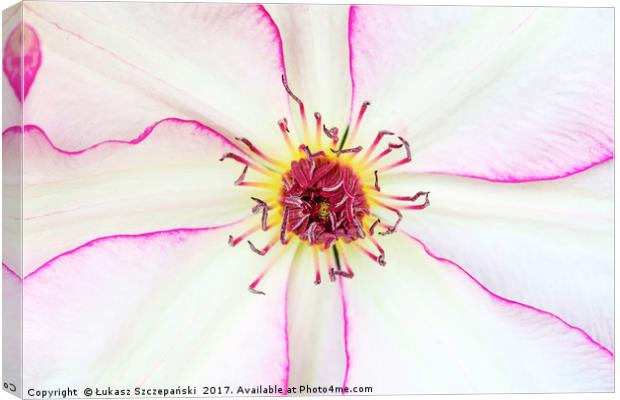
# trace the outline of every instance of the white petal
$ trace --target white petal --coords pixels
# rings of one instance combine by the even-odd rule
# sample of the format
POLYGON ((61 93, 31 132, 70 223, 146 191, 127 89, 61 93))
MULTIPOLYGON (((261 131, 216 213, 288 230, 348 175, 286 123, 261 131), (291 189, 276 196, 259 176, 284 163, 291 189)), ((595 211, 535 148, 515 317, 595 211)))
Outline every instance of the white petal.
POLYGON ((562 180, 516 184, 500 184, 465 178, 430 175, 402 175, 383 179, 382 184, 386 192, 430 190, 430 206, 422 211, 414 211, 406 214, 401 229, 424 242, 435 255, 448 258, 463 267, 484 285, 499 295, 553 312, 568 322, 583 329, 608 348, 613 347, 613 163, 607 163, 562 180))
MULTIPOLYGON (((345 343, 345 330, 343 312, 343 298, 339 286, 328 279, 323 254, 319 258, 322 270, 322 284, 314 285, 315 278, 312 251, 302 244, 295 258, 288 277, 287 292, 288 327, 290 368, 289 387, 299 390, 300 386, 317 386, 334 385, 339 387, 343 381, 347 363, 345 343)), ((303 393, 296 394, 313 394, 307 392, 303 393)))
MULTIPOLYGON (((251 207, 255 204, 249 197, 264 192, 233 186, 244 166, 231 160, 218 161, 223 153, 237 149, 233 144, 216 132, 196 123, 176 120, 168 120, 157 124, 134 141, 126 143, 108 142, 78 153, 69 153, 52 146, 44 132, 34 126, 27 127, 24 135, 8 130, 3 136, 4 152, 8 153, 24 144, 23 185, 23 276, 27 275, 53 257, 96 238, 121 234, 134 234, 179 228, 193 228, 233 223, 250 214, 251 207)), ((13 267, 19 266, 19 259, 6 258, 4 262, 13 267)), ((6 218, 21 218, 17 213, 6 218)), ((248 173, 248 179, 254 179, 252 173, 248 173)))
POLYGON ((72 386, 81 391, 88 386, 124 388, 145 387, 210 386, 229 386, 236 391, 238 386, 275 385, 282 387, 287 369, 284 298, 284 282, 292 254, 284 253, 273 259, 259 257, 246 248, 229 248, 226 244, 226 229, 162 233, 129 238, 104 239, 64 256, 24 280, 24 383, 26 387, 49 387, 72 386), (269 293, 262 297, 249 293, 246 288, 268 261, 276 263, 261 287, 269 293))
MULTIPOLYGON (((310 126, 314 129, 314 112, 320 112, 327 127, 337 126, 343 132, 348 122, 351 92, 351 86, 349 70, 348 27, 349 6, 329 5, 296 5, 271 4, 265 6, 277 25, 281 33, 286 64, 287 77, 290 85, 297 96, 301 98, 307 110, 310 126)), ((297 111, 294 101, 291 106, 297 111)))
POLYGON ((484 290, 469 276, 455 264, 439 261, 429 256, 420 245, 400 235, 391 235, 384 240, 388 266, 381 268, 360 255, 350 257, 356 265, 356 277, 345 285, 350 328, 348 338, 351 362, 347 386, 371 386, 374 393, 396 394, 413 393, 473 393, 607 391, 613 390, 613 356, 588 339, 581 331, 569 327, 555 316, 501 299, 484 290))

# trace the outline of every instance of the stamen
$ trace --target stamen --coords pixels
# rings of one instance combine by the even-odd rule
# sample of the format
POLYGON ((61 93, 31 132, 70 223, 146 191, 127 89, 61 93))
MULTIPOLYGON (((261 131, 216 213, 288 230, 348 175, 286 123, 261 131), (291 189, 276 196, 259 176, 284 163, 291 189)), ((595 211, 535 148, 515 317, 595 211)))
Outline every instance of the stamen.
POLYGON ((383 232, 379 232, 379 235, 386 235, 393 234, 402 220, 403 216, 401 212, 396 208, 390 206, 382 202, 375 199, 375 202, 382 207, 387 209, 391 211, 397 215, 397 221, 391 226, 387 226, 387 230, 383 232))
POLYGON ((320 148, 322 143, 322 128, 321 130, 322 124, 322 117, 320 113, 315 111, 314 116, 316 121, 315 132, 315 137, 317 146, 320 148))
POLYGON ((249 139, 242 137, 237 137, 234 139, 240 141, 243 143, 248 147, 250 151, 257 155, 264 160, 274 165, 275 166, 281 166, 281 163, 268 156, 265 154, 252 143, 249 139))
POLYGON ((380 192, 381 190, 379 185, 378 172, 377 170, 374 170, 374 187, 377 192, 380 192))
POLYGON ((325 152, 321 150, 314 153, 311 153, 310 148, 304 144, 299 145, 299 149, 303 151, 308 159, 310 160, 310 159, 322 156, 325 156, 325 152))
POLYGON ((270 270, 280 258, 283 253, 285 248, 283 246, 279 252, 275 255, 267 265, 261 272, 257 278, 249 285, 248 289, 252 294, 265 295, 265 292, 255 289, 258 285, 270 270))
POLYGON ((363 117, 368 107, 371 103, 368 101, 364 101, 361 106, 358 115, 353 129, 349 136, 353 140, 355 137, 358 131, 363 117))
POLYGON ((252 209, 253 214, 254 213, 258 213, 256 212, 262 211, 261 225, 264 231, 268 230, 267 222, 268 216, 268 212, 269 208, 266 202, 255 197, 251 197, 251 199, 259 203, 252 209))
POLYGON ((323 126, 323 131, 326 136, 332 140, 332 144, 335 145, 338 143, 338 133, 339 131, 337 127, 333 127, 329 129, 324 125, 323 126))
POLYGON ((226 159, 231 159, 251 168, 266 175, 271 176, 272 172, 263 167, 248 160, 232 152, 229 152, 222 155, 219 160, 220 162, 226 159))
POLYGON ((401 141, 405 148, 406 153, 406 157, 405 158, 401 160, 379 169, 379 172, 384 172, 399 166, 410 162, 412 158, 411 157, 411 151, 409 143, 403 138, 399 136, 399 140, 401 141))
POLYGON ((418 192, 416 195, 411 198, 411 201, 416 201, 419 196, 424 195, 425 195, 425 200, 423 204, 419 205, 414 205, 402 207, 405 209, 410 210, 420 210, 424 209, 430 205, 430 203, 429 196, 430 192, 418 192))
POLYGON ((287 145, 291 153, 291 154, 295 154, 294 146, 293 145, 290 138, 288 126, 288 122, 286 118, 282 118, 282 119, 278 121, 278 125, 281 131, 287 145))
POLYGON ((251 250, 256 253, 262 256, 263 256, 269 252, 269 251, 275 244, 278 240, 278 236, 273 237, 268 244, 260 250, 249 240, 247 242, 251 250))
POLYGON ((272 188, 273 186, 273 184, 264 182, 239 182, 241 183, 236 183, 237 186, 247 186, 265 188, 272 188))
POLYGON ((385 251, 373 237, 368 237, 375 246, 379 252, 380 254, 378 257, 377 261, 381 266, 385 266, 386 265, 385 256, 385 251))
POLYGON ((354 277, 354 273, 350 266, 348 260, 344 251, 337 251, 340 256, 345 267, 346 271, 343 271, 339 268, 334 271, 334 274, 345 278, 349 278, 349 279, 354 277))
POLYGON ((369 167, 373 165, 381 159, 390 153, 395 149, 401 148, 404 145, 400 144, 389 143, 387 149, 384 150, 380 153, 374 157, 368 162, 365 165, 365 167, 369 167))
POLYGON ((357 146, 357 147, 339 150, 330 149, 333 153, 338 155, 342 154, 351 153, 358 153, 364 148, 361 146, 357 146))
POLYGON ((421 196, 430 194, 430 192, 429 192, 419 191, 421 192, 417 192, 414 196, 400 196, 392 195, 381 193, 373 193, 373 196, 391 199, 391 200, 404 201, 415 201, 421 196))
POLYGON ((381 221, 381 220, 377 218, 378 219, 374 221, 370 227, 368 231, 370 236, 374 235, 374 231, 376 227, 381 221))
POLYGON ((320 265, 318 254, 318 249, 314 248, 313 249, 314 266, 315 270, 315 279, 314 284, 318 286, 321 282, 320 265))
POLYGON ((384 130, 380 131, 379 131, 370 147, 367 150, 362 159, 362 162, 365 162, 371 154, 372 154, 383 137, 387 135, 391 135, 389 136, 396 135, 392 132, 384 130))
POLYGON ((288 240, 286 240, 286 228, 288 220, 289 209, 285 205, 284 209, 281 226, 280 231, 280 240, 281 244, 285 245, 288 244, 288 240))
POLYGON ((284 87, 288 94, 299 106, 300 114, 304 127, 304 132, 307 136, 308 129, 308 125, 305 111, 305 107, 302 101, 293 93, 288 84, 288 82, 286 77, 283 73, 282 78, 282 82, 284 87))
POLYGON ((384 266, 386 265, 385 261, 385 257, 383 253, 378 256, 373 253, 369 250, 367 249, 363 246, 356 242, 353 242, 354 246, 356 247, 369 257, 369 258, 375 262, 377 262, 380 266, 384 266))
POLYGON ((327 251, 323 251, 325 262, 326 265, 328 270, 329 278, 331 282, 335 282, 336 278, 335 272, 335 268, 333 266, 332 261, 330 256, 331 252, 327 251))
POLYGON ((234 185, 237 186, 238 186, 242 184, 245 178, 246 174, 248 170, 248 165, 246 165, 243 170, 239 177, 235 180, 234 185))
POLYGON ((228 243, 231 247, 235 247, 238 243, 257 231, 258 231, 261 226, 260 224, 257 224, 240 235, 236 238, 229 234, 228 243))

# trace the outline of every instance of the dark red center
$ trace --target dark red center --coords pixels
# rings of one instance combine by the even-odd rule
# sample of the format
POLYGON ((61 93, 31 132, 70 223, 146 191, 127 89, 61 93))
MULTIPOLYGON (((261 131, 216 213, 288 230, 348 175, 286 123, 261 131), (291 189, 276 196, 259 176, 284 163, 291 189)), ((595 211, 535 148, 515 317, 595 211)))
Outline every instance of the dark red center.
POLYGON ((282 179, 284 183, 281 200, 284 211, 284 226, 287 232, 292 232, 312 245, 322 245, 326 250, 338 239, 344 239, 346 243, 365 237, 362 221, 364 216, 369 214, 369 210, 360 180, 353 170, 349 167, 340 163, 338 159, 329 159, 321 152, 305 158, 292 162, 290 171, 285 174, 282 179))

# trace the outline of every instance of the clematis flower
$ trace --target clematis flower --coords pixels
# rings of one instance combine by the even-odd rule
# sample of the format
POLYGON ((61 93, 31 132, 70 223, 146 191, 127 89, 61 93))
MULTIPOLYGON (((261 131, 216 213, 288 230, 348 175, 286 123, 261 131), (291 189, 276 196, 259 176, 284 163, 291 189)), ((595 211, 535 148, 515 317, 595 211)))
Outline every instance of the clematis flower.
MULTIPOLYGON (((349 6, 30 2, 23 5, 24 31, 7 22, 3 84, 15 92, 25 125, 4 126, 3 143, 7 158, 23 149, 23 212, 4 211, 8 225, 22 224, 24 250, 5 253, 4 290, 23 292, 23 387, 173 387, 190 385, 225 388, 268 386, 305 393, 373 390, 374 394, 500 392, 613 391, 612 259, 613 88, 613 13, 609 9, 349 6), (20 43, 24 51, 24 73, 19 69, 20 43)), ((20 167, 5 162, 6 176, 20 174, 20 167)))

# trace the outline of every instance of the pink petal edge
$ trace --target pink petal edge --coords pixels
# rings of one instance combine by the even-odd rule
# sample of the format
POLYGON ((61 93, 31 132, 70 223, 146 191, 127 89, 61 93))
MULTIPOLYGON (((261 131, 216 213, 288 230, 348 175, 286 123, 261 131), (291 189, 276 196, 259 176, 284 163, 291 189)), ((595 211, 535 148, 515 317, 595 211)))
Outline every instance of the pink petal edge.
POLYGON ((606 155, 599 160, 591 162, 591 164, 575 168, 571 171, 567 171, 560 174, 540 177, 536 176, 520 178, 512 176, 513 177, 499 178, 492 178, 479 175, 455 173, 440 171, 423 171, 426 173, 440 175, 458 176, 465 178, 482 180, 490 182, 514 184, 521 183, 536 182, 557 180, 575 175, 605 163, 614 159, 613 151, 610 154, 606 155))
POLYGON ((198 228, 179 228, 135 234, 118 234, 96 238, 70 250, 64 252, 50 259, 27 275, 22 278, 6 264, 2 263, 5 270, 23 281, 31 277, 37 273, 51 266, 56 260, 80 251, 86 248, 92 247, 101 242, 113 239, 125 238, 130 239, 142 238, 147 239, 151 237, 159 236, 163 235, 172 237, 179 234, 194 234, 231 227, 243 221, 244 219, 225 224, 214 226, 198 228))
POLYGON ((614 359, 614 353, 596 341, 582 329, 576 326, 570 324, 558 316, 550 312, 517 301, 511 300, 496 294, 486 287, 473 276, 465 269, 456 263, 448 259, 435 254, 420 240, 405 231, 401 231, 405 236, 413 240, 419 244, 429 256, 438 261, 455 267, 462 272, 475 283, 494 300, 511 305, 516 306, 523 307, 552 318, 560 322, 567 327, 578 332, 589 342, 612 359, 614 359))
MULTIPOLYGON (((574 175, 606 162, 614 158, 614 154, 613 147, 605 147, 606 152, 600 155, 599 159, 591 159, 589 164, 577 166, 571 170, 548 176, 531 176, 520 178, 521 177, 510 176, 494 178, 475 174, 457 173, 437 170, 419 171, 423 173, 450 175, 501 183, 520 183, 542 181, 546 181, 560 179, 574 175)), ((349 10, 348 31, 349 63, 349 69, 353 95, 356 90, 356 86, 354 70, 354 53, 352 50, 353 45, 351 39, 353 36, 354 27, 357 22, 357 9, 361 6, 357 5, 352 5, 349 10)), ((349 125, 353 122, 355 96, 351 96, 349 125)))
MULTIPOLYGON (((142 133, 135 138, 130 140, 107 140, 94 144, 82 149, 73 151, 65 150, 56 146, 42 128, 33 124, 24 125, 24 132, 29 128, 34 128, 38 132, 32 133, 42 136, 52 149, 62 154, 70 156, 75 156, 105 145, 135 145, 139 144, 148 138, 156 127, 163 123, 170 122, 180 124, 191 124, 201 130, 205 130, 207 134, 213 134, 224 143, 232 147, 236 150, 247 154, 247 152, 232 141, 222 134, 195 120, 186 120, 173 117, 168 117, 160 120, 147 127, 142 133)), ((21 134, 21 126, 12 126, 3 131, 2 136, 13 134, 21 134)))

